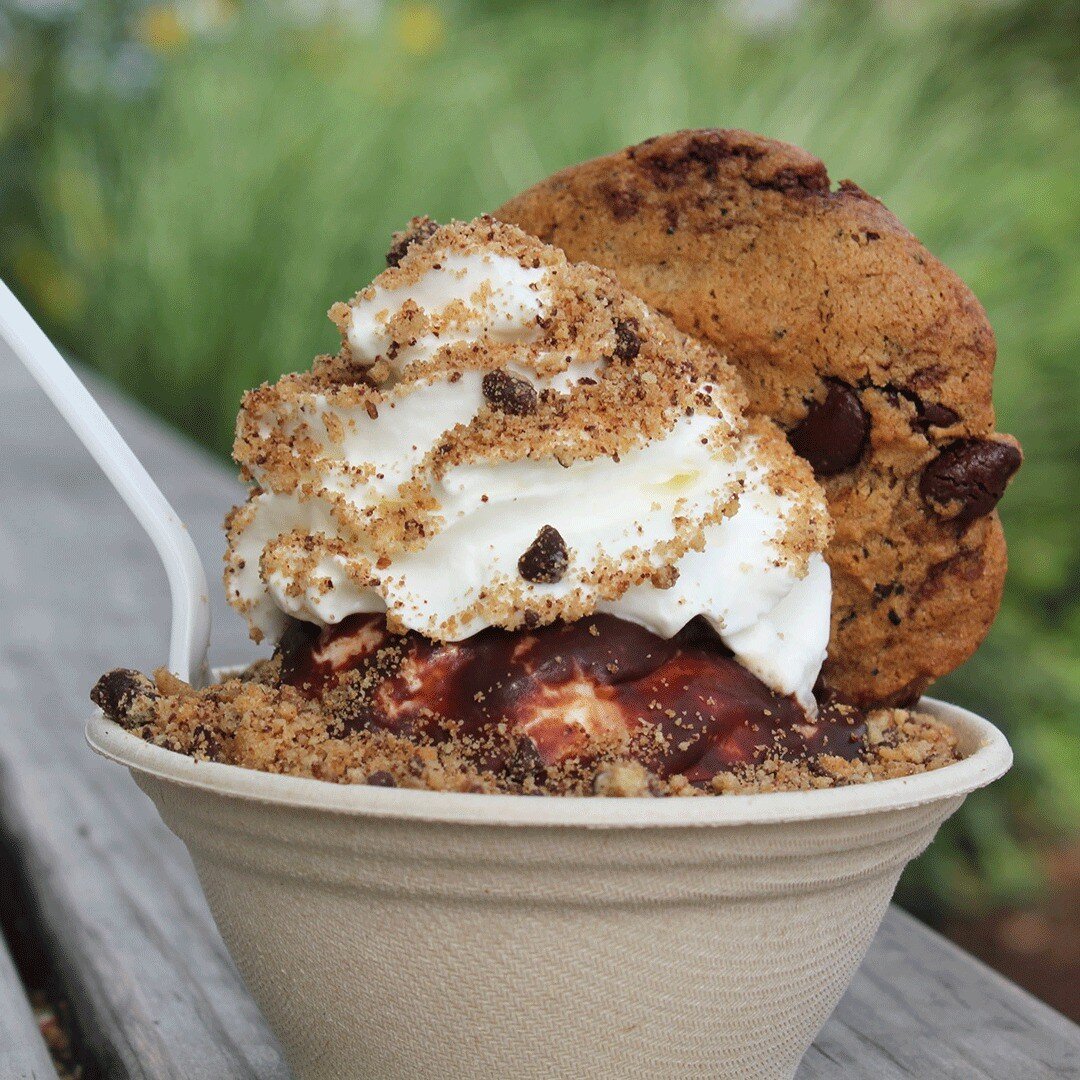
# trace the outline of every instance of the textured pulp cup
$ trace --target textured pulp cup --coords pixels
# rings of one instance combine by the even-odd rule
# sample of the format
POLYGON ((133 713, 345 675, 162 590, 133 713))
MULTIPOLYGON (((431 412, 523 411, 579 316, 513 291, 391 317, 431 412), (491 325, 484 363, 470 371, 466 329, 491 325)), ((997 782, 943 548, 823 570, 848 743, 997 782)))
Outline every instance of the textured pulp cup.
POLYGON ((347 786, 205 763, 151 745, 98 714, 86 731, 94 750, 128 767, 170 828, 187 845, 224 941, 301 1080, 461 1078, 775 1078, 789 1077, 846 988, 878 927, 903 866, 922 850, 969 792, 998 778, 1012 763, 1008 742, 991 723, 955 706, 924 700, 923 707, 956 730, 964 761, 903 779, 821 791, 688 799, 536 798, 347 786))

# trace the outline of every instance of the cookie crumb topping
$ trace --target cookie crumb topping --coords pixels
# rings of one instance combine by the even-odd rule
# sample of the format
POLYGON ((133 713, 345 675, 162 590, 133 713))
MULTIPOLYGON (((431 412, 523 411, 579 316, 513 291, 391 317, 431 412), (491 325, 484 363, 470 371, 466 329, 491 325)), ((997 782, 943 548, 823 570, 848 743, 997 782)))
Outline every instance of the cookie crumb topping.
MULTIPOLYGON (((302 624, 293 624, 274 659, 200 692, 159 670, 153 681, 137 675, 133 693, 105 699, 108 715, 149 742, 202 759, 343 783, 476 792, 617 797, 687 796, 824 788, 917 773, 958 760, 952 730, 929 717, 897 709, 866 713, 826 696, 818 716, 810 719, 791 698, 777 696, 730 658, 715 634, 698 621, 669 641, 609 616, 515 634, 490 629, 463 643, 437 645, 412 634, 396 638, 380 616, 355 616, 344 626, 320 632, 302 624)), ((128 683, 130 672, 106 675, 101 683, 128 683)))

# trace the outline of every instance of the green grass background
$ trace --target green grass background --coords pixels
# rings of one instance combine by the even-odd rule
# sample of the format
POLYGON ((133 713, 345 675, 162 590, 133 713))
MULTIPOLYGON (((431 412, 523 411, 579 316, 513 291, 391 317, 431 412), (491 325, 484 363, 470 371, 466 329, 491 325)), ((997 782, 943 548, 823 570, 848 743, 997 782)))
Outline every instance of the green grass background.
POLYGON ((1068 4, 1006 2, 778 3, 341 3, 298 0, 248 8, 217 0, 148 6, 119 2, 0 0, 0 271, 61 343, 197 440, 225 456, 242 390, 299 366, 335 342, 324 311, 379 271, 390 232, 418 211, 443 219, 475 215, 557 168, 663 131, 688 126, 741 126, 802 144, 825 159, 834 178, 851 177, 880 198, 970 283, 991 314, 1000 348, 996 395, 1001 427, 1023 439, 1028 461, 1002 506, 1012 560, 1005 605, 993 632, 974 660, 936 691, 995 719, 1014 739, 1018 765, 1007 780, 972 798, 901 884, 905 903, 930 916, 1032 901, 1042 886, 1039 851, 1080 826, 1080 678, 1077 511, 1080 381, 1080 196, 1076 180, 1080 110, 1068 4))

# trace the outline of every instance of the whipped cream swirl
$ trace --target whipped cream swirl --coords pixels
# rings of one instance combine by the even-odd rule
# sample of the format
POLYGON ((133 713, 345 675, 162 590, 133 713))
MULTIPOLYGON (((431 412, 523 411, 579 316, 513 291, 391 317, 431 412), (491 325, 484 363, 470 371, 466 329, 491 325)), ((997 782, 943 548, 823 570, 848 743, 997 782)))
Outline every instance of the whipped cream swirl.
POLYGON ((830 579, 822 554, 830 530, 824 499, 809 470, 770 422, 746 420, 738 378, 722 358, 623 291, 606 271, 569 263, 560 252, 506 225, 485 218, 437 229, 417 226, 417 239, 401 238, 402 258, 351 301, 330 310, 343 336, 339 354, 245 396, 234 453, 253 489, 249 500, 230 514, 225 579, 230 601, 247 616, 255 637, 278 636, 288 617, 333 625, 352 613, 386 611, 390 625, 444 641, 459 641, 490 625, 513 629, 609 612, 669 638, 697 615, 709 621, 739 661, 771 687, 813 710, 812 687, 824 657, 829 631, 830 579))

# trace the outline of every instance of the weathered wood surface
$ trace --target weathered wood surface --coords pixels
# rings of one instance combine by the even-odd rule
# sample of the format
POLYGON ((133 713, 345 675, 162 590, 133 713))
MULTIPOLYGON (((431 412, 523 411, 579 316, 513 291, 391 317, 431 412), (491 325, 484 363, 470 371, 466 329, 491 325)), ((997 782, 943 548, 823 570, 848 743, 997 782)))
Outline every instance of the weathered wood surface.
MULTIPOLYGON (((89 752, 82 735, 89 689, 98 673, 119 663, 155 667, 166 654, 168 594, 164 575, 126 510, 25 373, 4 353, 0 358, 0 399, 5 403, 0 476, 0 646, 0 820, 30 885, 84 1035, 107 1076, 211 1080, 287 1077, 276 1043, 230 962, 201 896, 186 850, 163 826, 152 805, 122 772, 89 752)), ((112 409, 131 442, 184 515, 213 572, 222 514, 235 493, 228 473, 128 408, 112 409)), ((237 647, 218 656, 237 657, 246 635, 225 616, 218 619, 218 636, 230 634, 237 647)))
POLYGON ((6 1080, 56 1080, 56 1073, 12 960, 2 940, 0 940, 0 1076, 6 1080))
MULTIPOLYGON (((0 398, 8 405, 6 426, 0 435, 0 605, 6 616, 0 621, 0 825, 17 840, 19 855, 84 1032, 108 1077, 269 1079, 288 1075, 275 1042, 236 974, 208 914, 185 850, 164 828, 151 805, 121 771, 91 755, 81 740, 89 687, 100 672, 118 664, 152 668, 164 658, 167 641, 168 588, 152 550, 107 484, 27 377, 5 353, 0 353, 0 398)), ((849 991, 803 1063, 799 1080, 954 1078, 1080 1077, 1080 1029, 894 908, 849 991)), ((188 525, 215 578, 221 546, 220 521, 239 490, 230 473, 95 383, 105 406, 188 525)), ((226 664, 250 657, 241 622, 228 612, 212 581, 215 615, 213 661, 226 664)))
POLYGON ((1080 1028, 899 909, 892 907, 851 987, 802 1063, 796 1080, 837 1080, 841 1077, 871 1077, 875 1080, 1009 1080, 1080 1078, 1080 1028))

